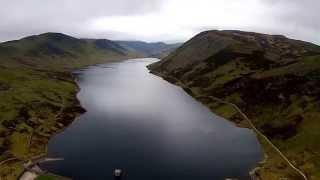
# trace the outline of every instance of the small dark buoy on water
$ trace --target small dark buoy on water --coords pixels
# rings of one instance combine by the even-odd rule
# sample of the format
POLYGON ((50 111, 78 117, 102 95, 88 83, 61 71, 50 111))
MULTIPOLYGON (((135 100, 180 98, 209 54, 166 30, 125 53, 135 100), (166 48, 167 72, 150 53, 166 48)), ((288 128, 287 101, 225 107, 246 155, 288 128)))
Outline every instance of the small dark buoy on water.
POLYGON ((117 180, 121 180, 123 175, 123 171, 120 169, 115 169, 113 175, 114 175, 114 179, 117 180))

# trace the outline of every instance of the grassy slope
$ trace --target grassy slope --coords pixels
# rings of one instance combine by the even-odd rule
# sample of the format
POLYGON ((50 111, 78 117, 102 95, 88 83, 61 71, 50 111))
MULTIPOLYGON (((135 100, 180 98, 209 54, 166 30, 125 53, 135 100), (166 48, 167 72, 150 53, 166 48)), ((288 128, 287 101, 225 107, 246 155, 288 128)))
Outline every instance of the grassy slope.
MULTIPOLYGON (((281 36, 273 36, 239 32, 205 32, 197 36, 162 61, 149 67, 153 72, 175 77, 193 89, 194 95, 215 96, 237 104, 248 114, 258 128, 274 142, 289 158, 294 164, 305 172, 311 180, 320 179, 320 147, 317 141, 320 137, 320 112, 320 47, 309 43, 287 39, 281 36)), ((285 177, 291 179, 300 179, 270 147, 261 141, 268 157, 257 174, 263 179, 271 180, 285 177)), ((231 108, 208 99, 199 99, 216 113, 233 121, 243 126, 246 125, 231 108)))
MULTIPOLYGON (((135 57, 135 55, 120 49, 111 48, 108 46, 97 46, 97 43, 78 39, 61 34, 53 33, 48 33, 37 36, 28 37, 18 41, 13 41, 0 44, 0 149, 0 162, 7 159, 14 158, 13 160, 0 165, 0 179, 14 179, 22 172, 22 160, 27 160, 34 156, 46 153, 46 145, 50 137, 72 122, 75 117, 83 111, 76 98, 78 88, 71 75, 72 69, 88 65, 93 64, 135 57)), ((102 45, 115 46, 110 41, 102 45)))
POLYGON ((0 48, 1 64, 4 64, 8 66, 21 66, 23 65, 29 68, 31 66, 34 68, 44 68, 57 70, 61 69, 82 67, 81 66, 97 63, 108 59, 110 60, 120 58, 127 55, 130 56, 135 55, 130 52, 120 47, 114 47, 113 42, 105 40, 95 40, 91 41, 78 39, 58 33, 47 33, 42 35, 28 37, 20 40, 7 42, 0 44, 0 48), (106 41, 105 44, 99 41, 106 41))

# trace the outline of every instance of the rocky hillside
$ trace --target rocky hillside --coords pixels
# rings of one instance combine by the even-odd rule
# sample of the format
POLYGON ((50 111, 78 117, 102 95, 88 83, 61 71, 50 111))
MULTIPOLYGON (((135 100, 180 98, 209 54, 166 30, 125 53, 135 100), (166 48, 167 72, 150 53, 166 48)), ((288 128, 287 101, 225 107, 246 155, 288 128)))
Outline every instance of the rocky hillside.
MULTIPOLYGON (((150 66, 151 72, 159 75, 170 81, 191 88, 187 91, 195 97, 203 96, 200 100, 216 113, 229 119, 242 126, 247 126, 236 111, 228 106, 205 97, 214 96, 236 104, 245 112, 258 128, 262 132, 285 154, 294 165, 300 169, 312 180, 320 179, 320 145, 317 141, 320 137, 320 47, 314 44, 290 39, 280 35, 270 35, 237 31, 207 31, 196 36, 161 61, 150 66)), ((266 161, 256 173, 257 177, 268 180, 283 178, 294 179, 302 179, 284 160, 265 143, 261 142, 267 155, 266 161)))

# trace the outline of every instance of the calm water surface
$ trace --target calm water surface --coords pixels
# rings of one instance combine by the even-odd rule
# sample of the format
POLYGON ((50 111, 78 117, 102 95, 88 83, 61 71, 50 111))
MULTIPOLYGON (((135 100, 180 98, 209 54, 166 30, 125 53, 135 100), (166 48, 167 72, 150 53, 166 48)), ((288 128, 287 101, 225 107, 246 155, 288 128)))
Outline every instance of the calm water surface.
POLYGON ((213 114, 205 107, 186 94, 183 90, 149 73, 145 66, 158 60, 156 59, 136 59, 123 62, 91 66, 76 72, 78 83, 81 89, 78 97, 87 112, 74 121, 74 123, 63 132, 55 136, 49 143, 49 156, 62 157, 66 160, 44 165, 51 171, 78 180, 111 180, 113 169, 118 168, 125 170, 128 180, 221 180, 231 176, 247 180, 248 171, 253 168, 261 158, 261 150, 253 131, 236 127, 229 122, 213 114))

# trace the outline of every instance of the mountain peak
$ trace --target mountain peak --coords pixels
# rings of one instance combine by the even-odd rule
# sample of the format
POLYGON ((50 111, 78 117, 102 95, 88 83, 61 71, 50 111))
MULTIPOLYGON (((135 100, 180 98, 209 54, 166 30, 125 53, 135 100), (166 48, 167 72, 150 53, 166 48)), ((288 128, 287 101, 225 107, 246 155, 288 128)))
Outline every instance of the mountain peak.
POLYGON ((76 40, 78 39, 71 36, 61 33, 49 32, 45 33, 44 33, 37 35, 28 37, 25 39, 43 39, 55 41, 70 40, 76 40))
POLYGON ((42 33, 37 36, 53 36, 60 37, 58 36, 62 37, 66 37, 64 36, 72 37, 70 36, 62 33, 56 32, 44 32, 46 33, 42 33))

